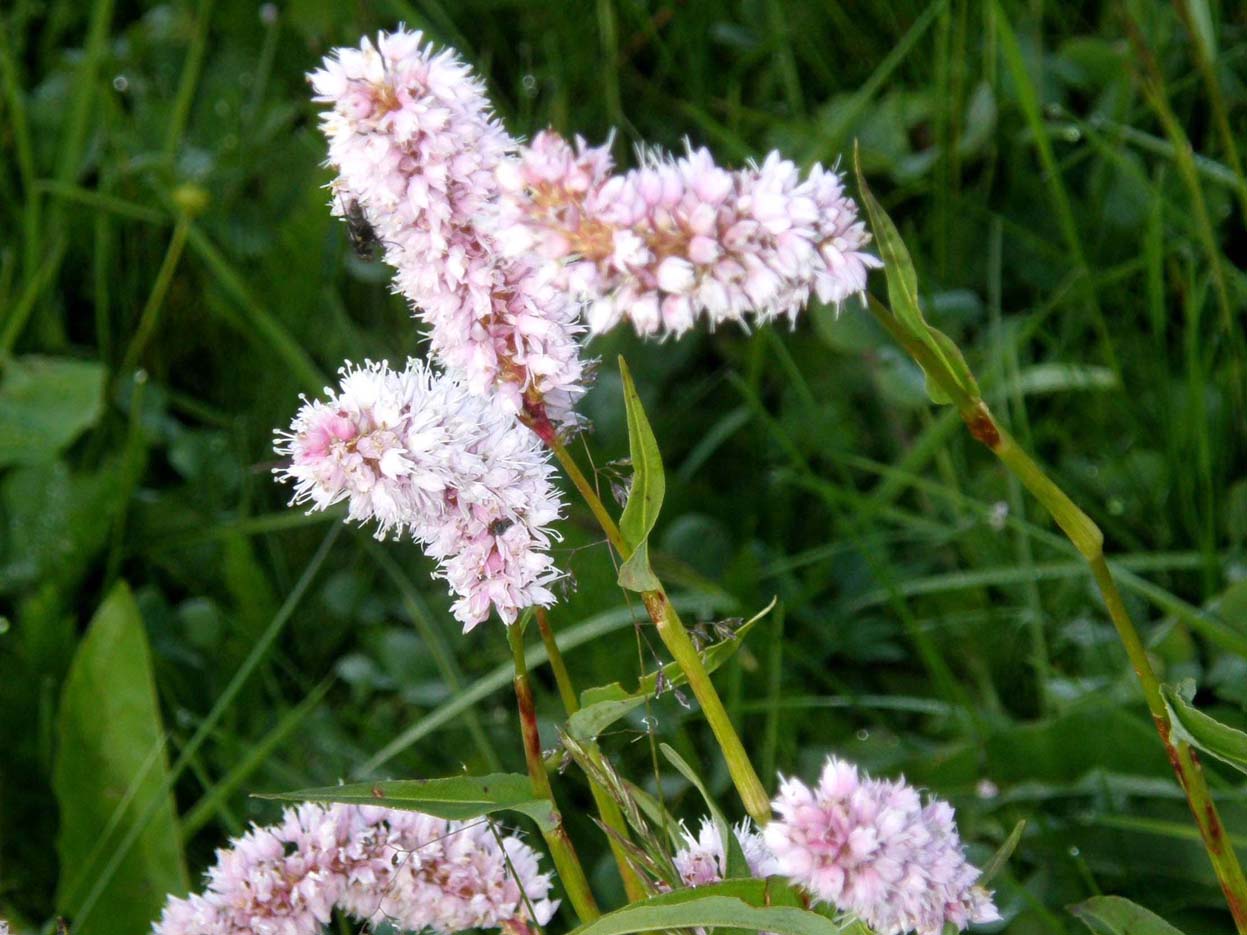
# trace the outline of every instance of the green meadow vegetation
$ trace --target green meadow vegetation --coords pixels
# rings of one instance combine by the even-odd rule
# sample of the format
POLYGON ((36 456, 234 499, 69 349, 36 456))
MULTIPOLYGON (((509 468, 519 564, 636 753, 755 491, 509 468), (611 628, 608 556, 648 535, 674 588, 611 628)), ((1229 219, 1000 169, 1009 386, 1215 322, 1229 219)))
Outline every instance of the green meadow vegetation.
MULTIPOLYGON (((613 131, 616 161, 629 166, 639 141, 679 150, 687 139, 735 165, 775 148, 800 163, 839 163, 856 198, 852 154, 913 255, 924 316, 961 346, 995 415, 1100 527, 1119 587, 1173 706, 1192 704, 1221 723, 1203 763, 1231 844, 1247 852, 1247 557, 1247 7, 1232 0, 1066 4, 1027 0, 677 0, 541 3, 530 0, 304 0, 259 4, 249 0, 7 0, 0 8, 0 915, 16 933, 53 932, 60 916, 84 935, 145 932, 169 893, 193 889, 217 846, 279 810, 259 794, 361 781, 525 770, 515 724, 511 652, 496 619, 463 636, 420 548, 341 523, 343 509, 306 515, 273 480, 273 433, 349 359, 404 361, 425 346, 384 265, 361 259, 327 206, 330 174, 305 76, 329 50, 402 22, 459 51, 483 76, 509 130, 528 137, 548 126, 598 142, 613 131)), ((1008 933, 1162 932, 1067 909, 1101 894, 1130 898, 1191 935, 1235 927, 1095 580, 1054 522, 948 408, 931 404, 920 369, 859 302, 809 307, 794 328, 695 330, 680 340, 644 344, 621 327, 589 345, 601 365, 583 407, 592 429, 571 446, 612 505, 627 497, 629 434, 616 355, 626 356, 665 462, 666 495, 649 556, 700 643, 711 644, 773 604, 714 676, 762 778, 813 774, 830 751, 948 798, 980 866, 1021 826, 1015 850, 992 881, 1008 933)), ((635 596, 623 589, 591 513, 573 496, 556 557, 570 575, 550 616, 577 684, 625 684, 671 660, 635 596)), ((703 812, 701 791, 652 749, 665 742, 698 771, 733 820, 743 814, 716 746, 686 689, 659 691, 600 734, 602 750, 690 822, 703 812)), ((617 906, 624 895, 584 781, 571 770, 553 782, 600 901, 617 906)), ((543 646, 529 644, 542 738, 552 751, 565 718, 543 646)))

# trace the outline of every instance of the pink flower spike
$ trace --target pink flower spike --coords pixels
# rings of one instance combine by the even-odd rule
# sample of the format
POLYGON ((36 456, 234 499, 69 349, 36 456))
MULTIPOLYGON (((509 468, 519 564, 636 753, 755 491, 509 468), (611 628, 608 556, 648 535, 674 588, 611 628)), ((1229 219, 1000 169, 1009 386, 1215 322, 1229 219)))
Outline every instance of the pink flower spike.
POLYGON ((833 757, 827 760, 817 786, 812 789, 797 779, 784 779, 773 805, 777 816, 762 832, 779 872, 809 891, 815 900, 857 915, 879 935, 896 935, 914 930, 919 935, 940 935, 947 922, 962 930, 972 923, 987 923, 1001 918, 988 891, 976 883, 980 871, 967 862, 950 806, 936 799, 924 806, 917 791, 902 781, 875 780, 858 771, 856 766, 833 757))
POLYGON ((553 469, 539 439, 516 420, 499 393, 492 400, 472 395, 460 382, 434 372, 421 362, 410 360, 401 372, 383 363, 365 362, 364 367, 343 366, 340 390, 327 389, 328 401, 305 401, 288 432, 279 432, 275 449, 291 461, 274 473, 294 485, 293 503, 308 503, 314 511, 345 501, 351 521, 376 522, 378 539, 409 533, 439 565, 438 576, 444 578, 456 600, 452 611, 468 631, 483 622, 494 609, 508 625, 529 605, 551 606, 555 601, 551 587, 561 576, 548 552, 556 535, 550 528, 564 507, 552 480, 553 469))

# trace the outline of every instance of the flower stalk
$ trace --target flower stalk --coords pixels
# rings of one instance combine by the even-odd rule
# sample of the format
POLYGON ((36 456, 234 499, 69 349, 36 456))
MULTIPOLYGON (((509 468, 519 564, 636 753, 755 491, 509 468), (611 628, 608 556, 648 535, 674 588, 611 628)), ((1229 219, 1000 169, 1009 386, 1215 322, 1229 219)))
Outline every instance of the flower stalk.
POLYGON ((1141 637, 1128 613, 1103 552, 1103 532, 997 422, 985 402, 970 391, 950 371, 944 359, 933 353, 929 344, 920 340, 882 303, 870 295, 868 305, 873 314, 956 407, 972 436, 995 454, 1042 505, 1087 562, 1143 692, 1146 703, 1178 781, 1185 794, 1204 845, 1240 935, 1247 935, 1247 878, 1228 839, 1196 753, 1185 741, 1174 739, 1171 717, 1141 637))
POLYGON ((579 921, 583 924, 600 918, 600 912, 584 871, 574 847, 564 828, 545 766, 539 734, 534 696, 524 654, 522 625, 518 624, 507 625, 508 638, 512 651, 515 669, 514 684, 526 763, 535 796, 550 800, 554 814, 554 829, 542 831, 557 872, 579 921))
MULTIPOLYGON (((631 867, 621 842, 629 839, 628 827, 618 804, 604 788, 591 776, 587 775, 590 790, 602 822, 613 834, 608 835, 610 848, 615 859, 628 900, 632 902, 646 898, 648 891, 631 867)), ((565 711, 570 716, 580 709, 579 702, 562 654, 558 646, 545 609, 538 607, 535 614, 542 640, 548 655, 565 711)), ((589 744, 592 752, 597 753, 597 744, 589 744)))
MULTIPOLYGON (((693 642, 662 585, 656 589, 641 592, 642 601, 665 646, 682 670, 721 749, 731 777, 748 814, 760 827, 770 820, 770 800, 693 642)), ((545 433, 533 426, 546 442, 595 517, 609 541, 623 560, 628 560, 632 551, 591 483, 554 432, 545 433)))

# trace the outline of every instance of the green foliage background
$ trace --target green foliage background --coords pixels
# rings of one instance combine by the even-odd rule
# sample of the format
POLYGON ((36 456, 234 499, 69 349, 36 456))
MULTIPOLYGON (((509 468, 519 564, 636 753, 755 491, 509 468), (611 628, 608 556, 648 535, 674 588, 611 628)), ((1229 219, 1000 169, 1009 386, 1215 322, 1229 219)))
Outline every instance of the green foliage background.
MULTIPOLYGON (((0 915, 32 931, 82 907, 84 885, 101 890, 82 932, 136 931, 112 906, 159 906, 164 889, 196 877, 225 838, 276 809, 247 795, 366 778, 522 768, 501 632, 494 624, 461 638, 418 550, 289 509, 272 479, 271 432, 347 358, 402 358, 423 346, 383 267, 358 262, 326 207, 324 148, 303 76, 329 48, 403 21, 459 49, 487 78, 502 118, 519 135, 550 126, 600 141, 615 127, 615 156, 626 164, 640 141, 678 149, 686 138, 738 163, 776 146, 799 162, 843 160, 858 139, 869 181, 899 224, 919 268, 928 317, 964 345, 992 406, 1102 526, 1166 680, 1197 679, 1199 705, 1229 724, 1247 724, 1247 490, 1243 399, 1247 185, 1227 138, 1247 148, 1247 9, 1241 3, 789 2, 778 0, 552 3, 507 0, 331 2, 9 0, 0 11, 0 697, 0 915), (133 830, 138 844, 119 865, 110 842, 133 830), (109 656, 145 634, 150 654, 109 656)), ((1122 653, 1084 566, 951 414, 927 405, 920 374, 858 309, 811 308, 795 329, 723 330, 649 346, 617 333, 592 345, 604 362, 626 353, 664 451, 668 496, 650 547, 656 570, 711 625, 782 602, 715 677, 763 772, 813 773, 831 750, 950 797, 981 860, 1024 818, 1028 831, 997 887, 1011 933, 1075 931, 1064 906, 1101 891, 1132 897, 1189 932, 1228 931, 1231 925, 1122 653)), ((581 686, 634 678, 663 654, 628 605, 586 511, 573 506, 559 557, 574 577, 555 626, 576 639, 568 660, 581 686)), ((635 778, 654 777, 644 736, 651 729, 701 767, 726 806, 736 804, 704 726, 669 692, 602 740, 635 778)), ((618 375, 605 365, 585 407, 604 488, 622 483, 626 436, 618 375)), ((604 896, 619 898, 585 790, 569 772, 559 791, 604 896)), ((1242 775, 1209 766, 1228 828, 1247 841, 1242 775)), ((668 767, 660 781, 681 815, 698 815, 698 794, 668 767)), ((560 711, 547 672, 538 669, 548 744, 560 711)))

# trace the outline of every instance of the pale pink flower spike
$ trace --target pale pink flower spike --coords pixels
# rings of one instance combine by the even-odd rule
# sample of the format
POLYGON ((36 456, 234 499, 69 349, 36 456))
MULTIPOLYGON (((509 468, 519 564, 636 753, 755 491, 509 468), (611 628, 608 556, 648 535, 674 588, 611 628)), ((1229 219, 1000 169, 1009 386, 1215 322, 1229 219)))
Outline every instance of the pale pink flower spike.
POLYGON ((413 812, 358 806, 305 804, 285 810, 279 824, 253 828, 217 852, 217 861, 208 872, 205 891, 184 898, 170 897, 153 929, 154 935, 320 935, 336 910, 362 922, 389 922, 401 931, 449 934, 472 929, 527 928, 517 923, 548 923, 558 905, 550 899, 551 877, 540 870, 537 854, 516 836, 497 837, 486 822, 452 822, 413 812))
POLYGON ((765 827, 763 835, 775 858, 779 872, 805 888, 818 901, 857 915, 879 935, 916 931, 920 935, 940 935, 947 922, 959 929, 1001 918, 988 891, 976 883, 980 871, 967 862, 949 804, 933 799, 924 806, 917 790, 901 781, 873 780, 849 762, 828 758, 817 786, 812 789, 797 779, 784 779, 773 805, 778 817, 765 827))
POLYGON ((507 198, 505 216, 511 229, 501 240, 519 256, 535 251, 551 265, 550 277, 588 306, 588 325, 595 334, 608 330, 626 317, 641 335, 681 335, 704 314, 712 327, 728 320, 743 325, 795 318, 813 295, 833 305, 865 290, 867 271, 881 263, 865 250, 870 238, 852 200, 845 195, 841 175, 816 164, 803 179, 796 165, 772 151, 760 164, 732 171, 719 167, 707 149, 692 149, 678 159, 656 152, 642 152, 639 168, 614 175, 608 146, 591 147, 577 137, 574 146, 547 130, 522 151, 520 164, 503 163, 499 172, 507 198))
POLYGON ((288 432, 279 432, 276 450, 290 462, 274 472, 294 485, 293 503, 306 503, 315 511, 346 500, 350 520, 377 523, 377 538, 410 534, 439 565, 439 573, 457 599, 451 610, 467 631, 486 620, 492 608, 509 625, 525 607, 555 604, 551 585, 561 576, 548 552, 557 535, 550 527, 561 515, 564 503, 552 480, 553 468, 539 439, 512 416, 499 399, 474 396, 453 378, 435 373, 420 361, 410 360, 402 371, 394 371, 385 362, 342 367, 340 389, 325 388, 326 400, 305 401, 288 432))
POLYGON ((329 143, 329 162, 339 173, 333 184, 332 210, 341 216, 362 215, 383 247, 385 258, 396 270, 396 289, 412 303, 413 313, 428 326, 432 355, 449 371, 460 373, 469 389, 479 395, 498 395, 513 413, 534 407, 563 429, 577 426, 574 406, 586 388, 580 353, 578 310, 563 291, 553 287, 533 257, 503 255, 496 235, 500 168, 513 159, 517 144, 493 116, 482 84, 452 50, 433 51, 419 32, 399 30, 352 48, 337 48, 310 77, 317 101, 331 106, 320 121, 329 143))

